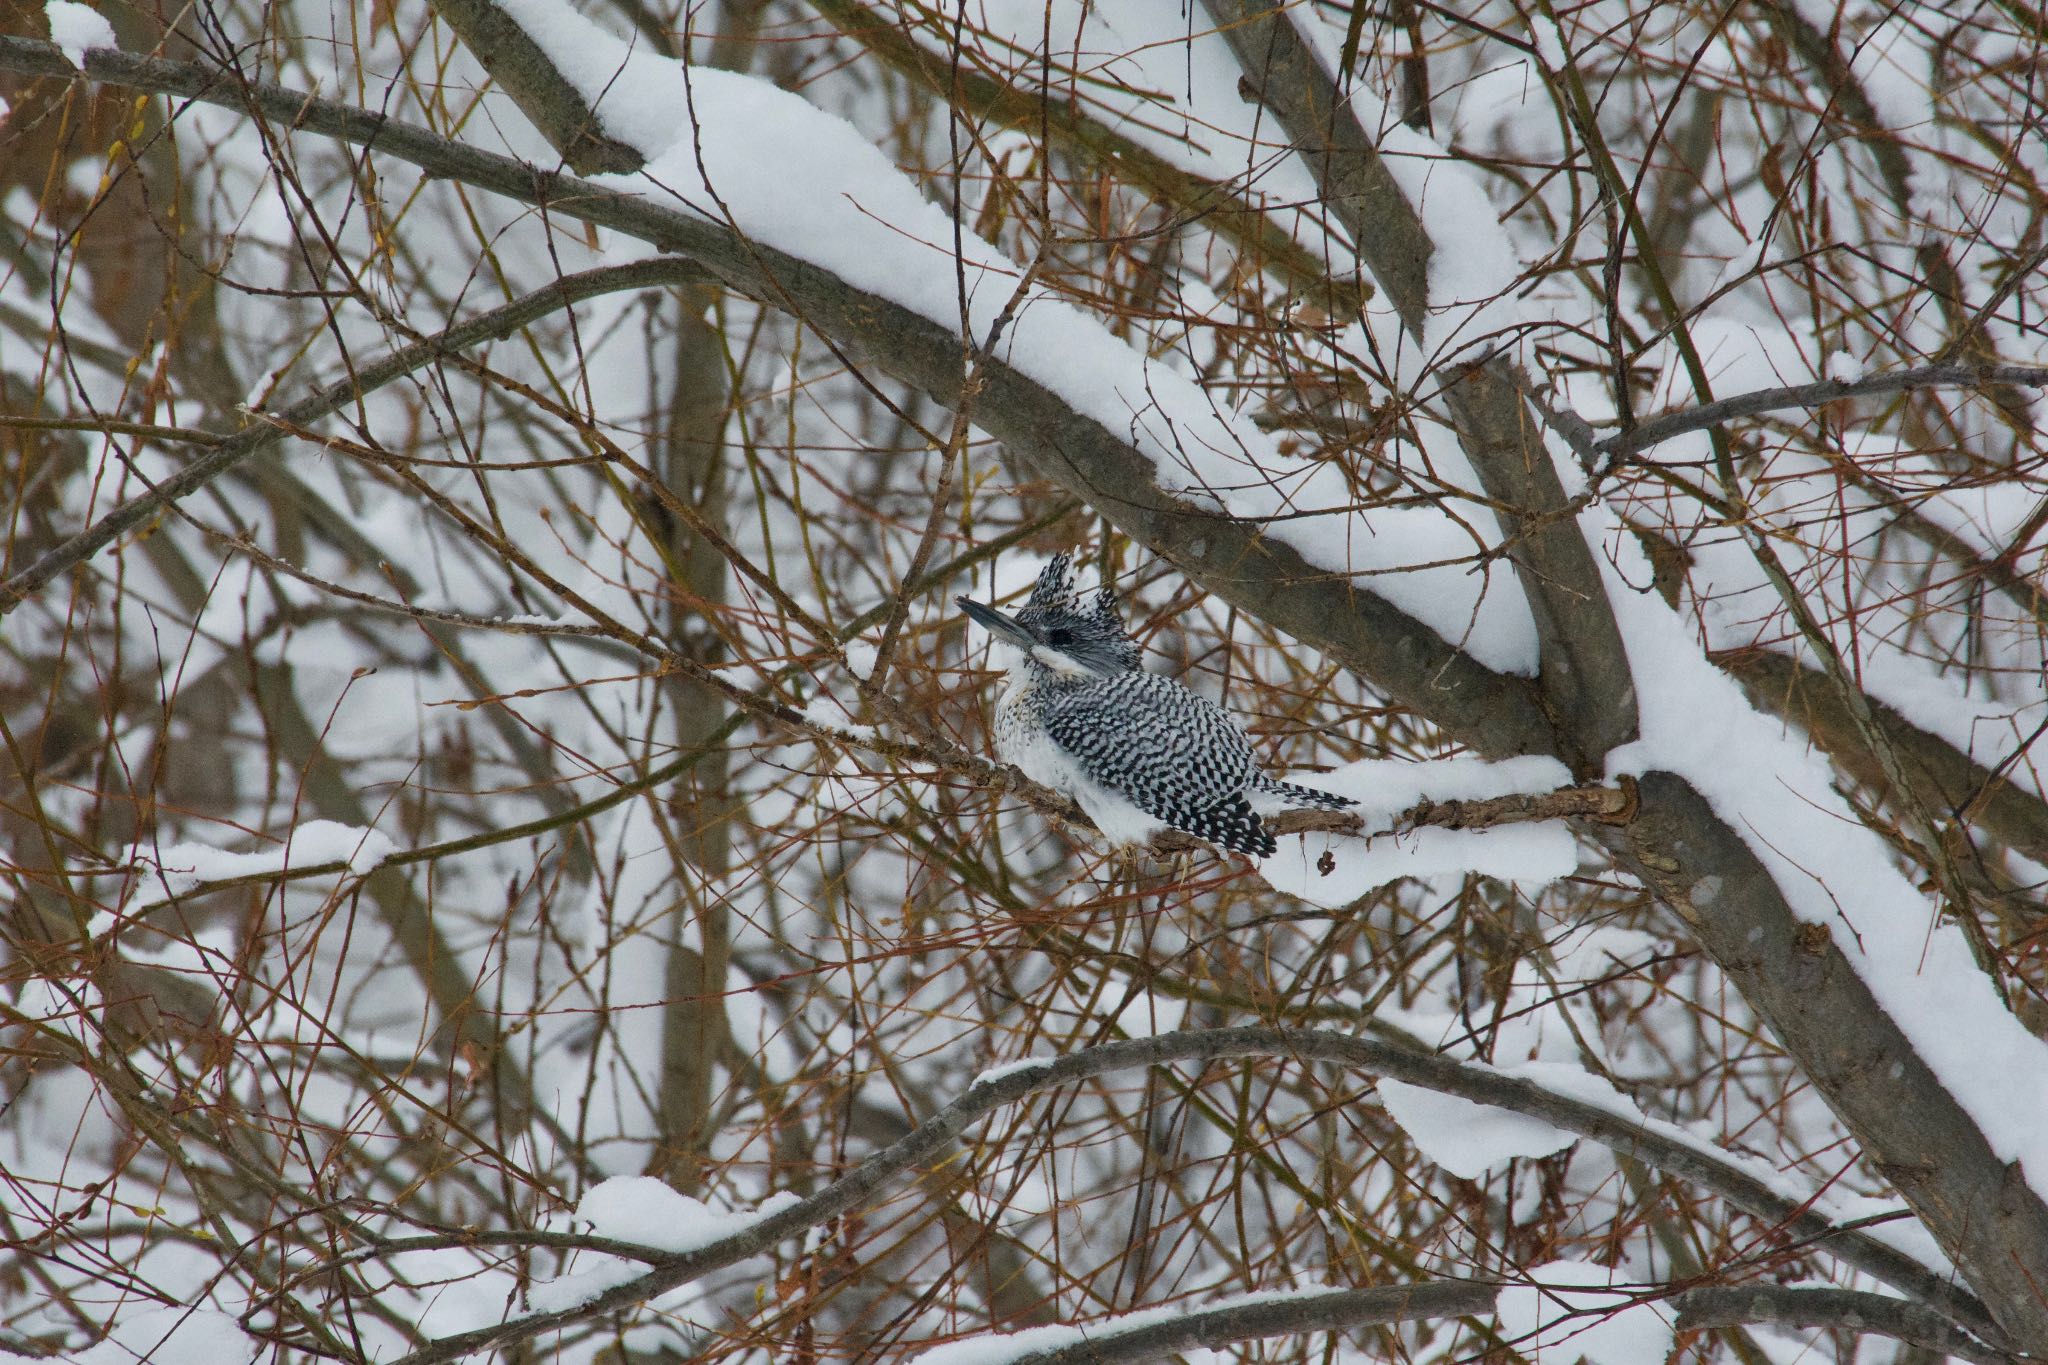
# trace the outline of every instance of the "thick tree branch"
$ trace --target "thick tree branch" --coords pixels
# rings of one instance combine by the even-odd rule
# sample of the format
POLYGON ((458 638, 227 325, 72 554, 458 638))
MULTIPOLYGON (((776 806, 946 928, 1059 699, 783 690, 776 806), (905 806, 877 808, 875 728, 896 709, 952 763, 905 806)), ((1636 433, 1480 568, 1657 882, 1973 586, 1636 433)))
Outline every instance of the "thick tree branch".
MULTIPOLYGON (((1557 754, 1582 780, 1598 777, 1606 753, 1636 736, 1634 684, 1618 628, 1608 607, 1598 564, 1580 534, 1538 422, 1531 419, 1507 362, 1463 353, 1429 358, 1465 452, 1500 514, 1503 540, 1535 619, 1542 654, 1538 689, 1556 725, 1557 754)), ((1339 91, 1318 56, 1274 0, 1207 0, 1207 8, 1237 57, 1248 90, 1278 119, 1361 256, 1381 283, 1419 349, 1430 317, 1455 302, 1430 297, 1428 265, 1435 250, 1418 205, 1411 204, 1356 116, 1357 103, 1339 91)))
MULTIPOLYGON (((990 360, 975 422, 1044 476, 1083 498, 1132 538, 1169 558, 1238 607, 1319 649, 1459 740, 1493 757, 1552 752, 1555 740, 1528 681, 1493 672, 1349 577, 1312 564, 1253 524, 1238 521, 1161 491, 1150 459, 1112 431, 1006 365, 990 360)), ((797 316, 851 354, 864 356, 949 406, 959 397, 961 343, 954 331, 859 289, 818 268, 657 200, 542 171, 364 110, 272 84, 246 83, 199 66, 97 48, 86 55, 86 73, 96 80, 241 109, 296 130, 340 138, 410 163, 430 175, 454 179, 555 214, 608 227, 693 259, 734 290, 797 316)), ((75 70, 52 44, 0 35, 0 69, 69 77, 75 70)))
POLYGON ((1823 1329, 1879 1335, 1979 1365, 2013 1365, 2030 1358, 1997 1351, 1916 1304, 1886 1296, 1849 1290, 1787 1287, 1773 1284, 1756 1283, 1731 1286, 1706 1286, 1685 1291, 1674 1298, 1679 1333, 1739 1325, 1764 1325, 1792 1329, 1823 1329))
POLYGON ((553 58, 519 25, 490 0, 433 0, 433 9, 489 71, 494 82, 505 90, 578 175, 640 171, 645 159, 635 147, 605 135, 600 120, 580 93, 564 78, 553 58))
POLYGON ((1991 1151, 1976 1124, 1912 1046, 1838 948, 1827 928, 1796 918, 1767 870, 1697 791, 1671 773, 1651 772, 1639 780, 1642 809, 1633 825, 1601 832, 1604 840, 1673 909, 1793 1052, 1876 1166, 1913 1207, 2014 1337, 2024 1341, 2038 1325, 2043 1301, 2024 1289, 2034 1268, 2048 1265, 2048 1243, 2039 1202, 2019 1170, 1991 1151))

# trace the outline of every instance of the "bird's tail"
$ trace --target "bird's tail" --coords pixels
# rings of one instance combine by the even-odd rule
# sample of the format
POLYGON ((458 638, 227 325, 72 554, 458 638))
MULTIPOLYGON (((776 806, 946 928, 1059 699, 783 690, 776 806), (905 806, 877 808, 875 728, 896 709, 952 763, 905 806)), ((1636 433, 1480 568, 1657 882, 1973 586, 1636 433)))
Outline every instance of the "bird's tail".
POLYGON ((1241 797, 1235 797, 1208 809, 1176 812, 1169 823, 1174 827, 1230 850, 1262 858, 1271 857, 1277 850, 1277 841, 1263 826, 1259 817, 1241 797))
POLYGON ((1252 785, 1254 792, 1294 807, 1308 807, 1337 810, 1354 806, 1359 803, 1353 799, 1296 784, 1278 781, 1259 774, 1254 776, 1252 785))

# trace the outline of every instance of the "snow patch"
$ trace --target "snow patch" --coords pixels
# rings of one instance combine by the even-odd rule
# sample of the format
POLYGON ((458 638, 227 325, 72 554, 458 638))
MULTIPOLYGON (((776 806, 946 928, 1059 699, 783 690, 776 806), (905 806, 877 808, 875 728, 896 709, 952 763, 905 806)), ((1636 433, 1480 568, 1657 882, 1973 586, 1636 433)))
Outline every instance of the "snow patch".
POLYGON ((1055 1059, 1049 1058, 1028 1058, 995 1065, 977 1074, 970 1087, 993 1083, 1015 1074, 1042 1070, 1048 1068, 1055 1059))
POLYGON ((843 703, 826 693, 821 693, 808 700, 802 712, 804 718, 812 724, 828 732, 863 742, 873 740, 877 733, 875 727, 851 721, 843 703))
POLYGON ((123 1315, 113 1324, 107 1337, 83 1352, 65 1357, 75 1365, 134 1365, 142 1360, 154 1365, 221 1365, 222 1361, 261 1360, 267 1353, 263 1344, 246 1334, 233 1316, 197 1307, 162 1307, 123 1315))
POLYGON ((51 42, 58 47, 73 66, 83 69, 86 52, 91 48, 118 49, 118 44, 113 28, 106 18, 88 5, 71 0, 46 0, 45 11, 51 42))
POLYGON ((1422 880, 1471 874, 1529 887, 1543 886, 1572 874, 1579 866, 1576 839, 1561 822, 1540 822, 1477 830, 1420 829, 1401 834, 1382 833, 1369 838, 1339 834, 1309 834, 1283 843, 1279 852, 1260 863, 1260 874, 1275 889, 1327 908, 1341 908, 1380 886, 1406 878, 1422 880))
POLYGON ((847 643, 843 649, 846 665, 849 671, 862 680, 871 678, 878 656, 878 646, 864 640, 854 640, 847 643))
POLYGON ((1483 1105, 1423 1087, 1383 1079, 1377 1084, 1381 1100, 1389 1115, 1427 1159, 1464 1179, 1476 1179, 1518 1157, 1543 1157, 1559 1152, 1578 1140, 1577 1136, 1534 1118, 1508 1110, 1483 1105))
POLYGON ((1425 801, 1474 800, 1513 794, 1542 794, 1571 784, 1571 772, 1558 760, 1545 756, 1526 756, 1494 762, 1472 756, 1415 763, 1392 760, 1362 760, 1314 777, 1306 784, 1359 802, 1356 809, 1370 827, 1390 824, 1396 816, 1425 801))
POLYGON ((592 1187, 577 1204, 575 1220, 588 1224, 593 1234, 674 1254, 696 1251, 742 1231, 801 1201, 797 1195, 787 1192, 776 1194, 752 1210, 717 1210, 701 1201, 679 1193, 654 1177, 615 1177, 592 1187))
POLYGON ((195 842, 183 842, 161 848, 139 843, 128 850, 125 861, 152 868, 171 894, 181 894, 205 882, 286 871, 290 868, 341 861, 349 874, 361 876, 373 870, 398 850, 396 842, 382 832, 326 820, 313 820, 297 827, 277 846, 251 852, 234 852, 195 842))
MULTIPOLYGON (((571 1219, 587 1226, 594 1235, 672 1255, 695 1252, 739 1234, 802 1201, 792 1192, 777 1193, 752 1210, 720 1210, 675 1191, 656 1177, 622 1176, 603 1181, 584 1194, 571 1219)), ((598 1256, 592 1266, 533 1288, 528 1306, 535 1312, 555 1312, 581 1304, 646 1272, 645 1264, 622 1257, 598 1256)))
POLYGON ((681 105, 674 101, 673 61, 618 38, 558 0, 499 0, 499 7, 540 47, 554 66, 591 108, 609 136, 629 144, 651 159, 675 141, 689 126, 681 105))

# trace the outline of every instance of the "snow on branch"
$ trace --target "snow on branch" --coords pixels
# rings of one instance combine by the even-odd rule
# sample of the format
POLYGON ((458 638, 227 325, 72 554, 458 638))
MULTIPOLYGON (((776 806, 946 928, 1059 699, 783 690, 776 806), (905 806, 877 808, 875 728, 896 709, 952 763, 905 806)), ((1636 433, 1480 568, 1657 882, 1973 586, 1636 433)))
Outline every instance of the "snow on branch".
MULTIPOLYGON (((1154 367, 1089 319, 1079 351, 1063 345, 1062 323, 1029 343, 1013 328, 1004 351, 1021 362, 1050 354, 1109 406, 1107 421, 1075 407, 1069 396, 998 357, 989 360, 975 422, 1196 575, 1208 574, 1276 626, 1321 647, 1399 699, 1411 699, 1450 734, 1491 753, 1543 752, 1550 740, 1541 710, 1522 681, 1485 663, 1485 657, 1519 668, 1531 661, 1527 617, 1462 567, 1463 547, 1442 560, 1442 572, 1412 570, 1439 543, 1437 514, 1375 516, 1374 535, 1355 546, 1375 560, 1335 575, 1303 558, 1285 531, 1303 520, 1215 506, 1215 490, 1179 489, 1160 472, 1155 455, 1203 448, 1198 433, 1219 420, 1200 393, 1191 394, 1193 424, 1153 428, 1116 395, 1115 377, 1139 366, 1135 401, 1150 411, 1159 387, 1185 389, 1186 379, 1154 367)), ((881 294, 869 293, 674 202, 668 190, 608 185, 542 171, 343 103, 264 83, 231 83, 203 66, 96 50, 87 61, 96 79, 262 113, 297 130, 342 138, 409 162, 430 175, 454 179, 685 254, 730 288, 800 315, 823 335, 877 356, 894 372, 947 403, 957 398, 961 376, 957 317, 940 323, 881 294)), ((0 35, 0 68, 41 75, 65 71, 62 56, 46 43, 0 35)), ((891 233, 893 262, 910 250, 909 276, 922 276, 943 232, 928 245, 891 233)), ((1045 312, 1081 318, 1064 304, 1032 304, 1023 321, 1045 312)), ((852 229, 872 233, 876 220, 852 210, 852 229)), ((873 146, 862 142, 861 165, 876 159, 873 146)), ((1302 490, 1266 489, 1284 502, 1302 490)), ((851 252, 843 231, 836 251, 851 252)))
MULTIPOLYGON (((505 10, 554 50, 570 50, 563 77, 596 106, 598 119, 647 155, 645 170, 616 184, 714 222, 968 338, 987 336, 1026 275, 1026 268, 971 233, 956 233, 951 218, 850 123, 765 80, 657 58, 607 34, 557 0, 519 0, 505 10)), ((1255 525, 1329 572, 1376 575, 1373 588, 1490 667, 1527 672, 1534 664, 1534 631, 1513 583, 1465 570, 1475 551, 1470 530, 1436 505, 1376 507, 1369 534, 1357 523, 1352 489, 1337 470, 1282 457, 1271 434, 1219 403, 1180 368, 1154 362, 1089 313, 1044 289, 1033 289, 997 352, 1010 366, 1130 445, 1147 462, 1159 490, 1255 525)))
POLYGON ((1980 1365, 2019 1365, 2023 1358, 1996 1350, 1914 1304, 1865 1292, 1753 1284, 1691 1288, 1675 1293, 1613 1285, 1610 1271, 1580 1262, 1552 1262, 1512 1281, 1447 1280, 1363 1289, 1322 1288, 1243 1294, 1209 1303, 1148 1308, 1083 1324, 1064 1324, 971 1336, 927 1350, 912 1358, 913 1365, 1112 1365, 1284 1334, 1340 1332, 1369 1326, 1457 1317, 1485 1318, 1498 1309, 1502 1342, 1530 1359, 1584 1359, 1592 1365, 1642 1365, 1668 1356, 1675 1334, 1719 1327, 1764 1325, 1873 1333, 1980 1365))

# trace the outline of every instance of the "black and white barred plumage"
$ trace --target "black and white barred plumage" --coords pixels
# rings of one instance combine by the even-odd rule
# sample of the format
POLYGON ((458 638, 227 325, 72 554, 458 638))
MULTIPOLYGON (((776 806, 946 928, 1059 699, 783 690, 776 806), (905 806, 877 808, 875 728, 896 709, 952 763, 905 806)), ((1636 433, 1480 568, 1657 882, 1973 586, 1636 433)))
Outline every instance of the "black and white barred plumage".
POLYGON ((963 611, 1019 654, 994 719, 997 754, 1043 784, 1074 799, 1114 843, 1144 842, 1163 825, 1235 851, 1265 858, 1276 852, 1276 841, 1261 823, 1260 812, 1288 806, 1336 809, 1356 804, 1345 798, 1268 778, 1257 768, 1249 742, 1226 711, 1171 679, 1141 670, 1137 646, 1127 636, 1111 589, 1101 589, 1085 610, 1071 584, 1068 559, 1062 554, 1042 571, 1025 608, 1013 616, 965 598, 957 599, 963 611))

